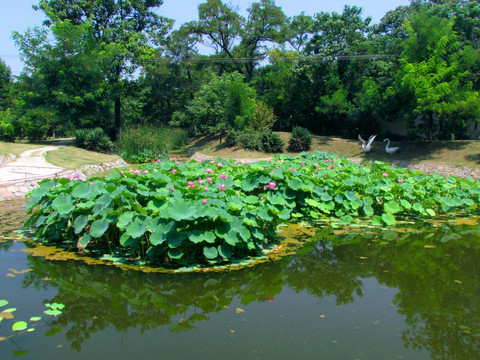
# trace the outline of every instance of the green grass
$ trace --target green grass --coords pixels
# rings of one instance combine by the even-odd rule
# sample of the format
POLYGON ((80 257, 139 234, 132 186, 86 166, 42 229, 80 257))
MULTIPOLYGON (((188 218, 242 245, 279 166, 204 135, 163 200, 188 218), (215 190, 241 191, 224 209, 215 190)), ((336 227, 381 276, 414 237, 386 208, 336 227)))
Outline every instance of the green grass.
POLYGON ((0 142, 0 154, 4 155, 13 154, 18 156, 25 151, 36 149, 51 145, 55 146, 59 146, 59 149, 54 151, 50 151, 46 153, 46 160, 52 164, 67 169, 77 169, 83 165, 99 164, 107 162, 112 162, 120 158, 118 155, 111 155, 93 152, 78 148, 71 145, 72 141, 69 139, 54 139, 33 144, 22 142, 11 143, 5 142, 0 142))
POLYGON ((61 146, 58 150, 46 152, 46 159, 49 163, 67 169, 77 169, 84 165, 99 164, 116 161, 120 158, 119 156, 100 153, 90 151, 72 146, 61 146))

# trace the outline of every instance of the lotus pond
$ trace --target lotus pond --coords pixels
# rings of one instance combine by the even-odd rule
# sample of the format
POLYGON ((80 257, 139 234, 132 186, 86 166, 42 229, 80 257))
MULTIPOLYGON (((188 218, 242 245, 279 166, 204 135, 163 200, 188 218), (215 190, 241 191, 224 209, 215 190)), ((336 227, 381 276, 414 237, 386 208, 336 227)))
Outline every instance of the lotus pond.
POLYGON ((0 203, 0 348, 2 358, 63 359, 143 358, 248 359, 480 359, 480 223, 478 215, 479 183, 469 180, 429 176, 379 163, 361 166, 327 154, 305 154, 297 158, 282 157, 250 165, 226 163, 185 164, 174 159, 149 165, 134 172, 121 172, 83 182, 71 179, 48 181, 32 192, 32 200, 0 203), (26 220, 43 247, 16 232, 26 220))
POLYGON ((243 359, 475 359, 480 357, 480 228, 478 217, 396 228, 349 228, 349 235, 328 228, 317 230, 308 245, 283 258, 240 270, 219 272, 162 274, 123 270, 115 266, 89 265, 80 260, 54 261, 28 254, 25 250, 32 245, 19 240, 15 229, 20 228, 25 216, 25 201, 0 203, 0 300, 9 301, 0 308, 3 319, 0 323, 0 349, 3 359, 58 359, 148 358, 243 359), (13 331, 12 325, 23 320, 27 325, 27 330, 13 331), (58 303, 58 313, 46 314, 50 306, 58 303))

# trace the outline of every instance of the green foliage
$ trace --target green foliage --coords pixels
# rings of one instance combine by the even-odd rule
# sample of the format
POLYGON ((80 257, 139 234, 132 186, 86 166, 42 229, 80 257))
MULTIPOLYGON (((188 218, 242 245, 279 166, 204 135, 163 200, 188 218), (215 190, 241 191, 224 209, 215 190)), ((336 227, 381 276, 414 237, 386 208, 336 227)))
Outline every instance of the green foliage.
POLYGON ((8 109, 12 104, 12 88, 13 84, 11 74, 11 70, 5 63, 1 58, 0 60, 0 111, 8 109))
POLYGON ((0 141, 4 141, 13 142, 15 139, 15 129, 13 123, 13 118, 12 113, 10 109, 6 109, 8 110, 0 111, 0 141))
POLYGON ((92 129, 80 129, 74 132, 75 138, 75 146, 86 149, 92 151, 106 153, 110 152, 113 148, 113 144, 110 139, 105 133, 102 128, 96 128, 92 129))
POLYGON ((312 143, 312 134, 307 129, 296 126, 292 132, 289 142, 289 150, 296 152, 309 151, 312 143))
POLYGON ((86 181, 63 179, 45 180, 29 194, 32 198, 27 205, 30 216, 25 225, 34 229, 39 240, 56 244, 76 242, 79 249, 102 254, 106 252, 169 265, 207 264, 220 263, 258 254, 275 240, 275 234, 279 226, 290 221, 307 221, 328 220, 334 227, 352 224, 357 218, 368 219, 375 225, 395 225, 398 219, 407 216, 428 218, 441 214, 465 214, 478 213, 478 198, 480 183, 471 180, 449 177, 445 179, 437 175, 429 176, 408 169, 396 168, 380 162, 368 165, 360 165, 330 154, 316 152, 311 154, 305 153, 298 157, 279 155, 272 160, 246 164, 225 161, 181 163, 175 158, 144 165, 138 170, 112 173, 104 178, 94 178, 86 181))
POLYGON ((201 133, 215 133, 220 129, 236 129, 241 130, 245 128, 254 117, 256 104, 255 99, 256 95, 254 89, 248 86, 243 80, 243 76, 237 73, 221 75, 220 77, 213 76, 209 82, 201 87, 201 89, 196 93, 194 98, 187 107, 185 112, 178 112, 173 115, 172 126, 180 126, 196 134, 201 133))
POLYGON ((276 122, 277 118, 273 112, 273 108, 262 101, 257 101, 257 105, 255 109, 254 117, 250 123, 250 127, 259 132, 270 130, 276 122))
POLYGON ((35 108, 26 110, 25 114, 18 121, 20 136, 22 138, 26 137, 30 141, 35 141, 39 140, 46 139, 51 131, 53 135, 54 124, 57 123, 58 119, 56 112, 48 108, 42 107, 37 107, 35 108))
POLYGON ((258 132, 251 128, 247 128, 237 134, 237 145, 242 148, 248 150, 253 150, 262 151, 263 149, 262 143, 260 138, 260 134, 258 132))
POLYGON ((143 163, 156 160, 162 155, 168 153, 169 150, 177 150, 188 144, 188 136, 184 130, 160 126, 152 126, 146 125, 128 128, 124 131, 121 139, 117 144, 118 149, 122 157, 127 161, 133 163, 143 163))
POLYGON ((277 135, 270 130, 266 130, 268 131, 264 131, 260 137, 260 141, 262 146, 263 151, 269 153, 280 153, 283 151, 284 145, 285 145, 283 140, 277 135))

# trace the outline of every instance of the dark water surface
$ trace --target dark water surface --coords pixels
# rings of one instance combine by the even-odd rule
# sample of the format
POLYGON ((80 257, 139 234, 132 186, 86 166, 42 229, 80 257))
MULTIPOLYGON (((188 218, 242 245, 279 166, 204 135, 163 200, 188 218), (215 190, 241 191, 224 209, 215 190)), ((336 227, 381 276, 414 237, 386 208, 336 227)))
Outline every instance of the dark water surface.
POLYGON ((16 240, 13 232, 24 219, 23 202, 0 203, 0 298, 10 303, 0 309, 15 308, 14 319, 3 319, 0 323, 0 359, 114 359, 458 359, 480 359, 480 226, 477 219, 469 219, 464 225, 451 221, 438 226, 426 225, 408 233, 391 230, 360 230, 346 235, 335 235, 328 229, 320 230, 311 243, 294 255, 272 262, 241 270, 218 273, 169 274, 126 271, 112 266, 88 265, 80 261, 51 261, 22 252, 26 244, 16 240), (12 332, 14 321, 28 321, 34 315, 42 319, 28 324, 33 332, 12 332), (61 314, 55 317, 44 314, 45 303, 65 304, 61 314), (346 241, 348 245, 331 246, 332 242, 346 241))

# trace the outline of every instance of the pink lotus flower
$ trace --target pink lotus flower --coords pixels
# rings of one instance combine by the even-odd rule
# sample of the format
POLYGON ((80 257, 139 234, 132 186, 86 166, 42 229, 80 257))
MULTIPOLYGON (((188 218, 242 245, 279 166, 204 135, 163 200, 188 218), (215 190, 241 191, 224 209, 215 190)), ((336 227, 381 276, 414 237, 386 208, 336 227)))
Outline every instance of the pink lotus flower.
POLYGON ((408 168, 412 168, 413 166, 414 165, 410 164, 409 163, 408 168))
POLYGON ((195 187, 195 183, 193 181, 189 181, 188 183, 188 187, 190 188, 194 188, 195 187))
POLYGON ((133 174, 140 174, 141 172, 141 170, 135 170, 134 169, 133 174))
POLYGON ((402 179, 398 179, 399 184, 400 183, 403 183, 405 181, 402 179))
POLYGON ((208 183, 212 183, 212 178, 211 177, 207 177, 207 179, 206 179, 208 183))
POLYGON ((228 177, 224 174, 221 174, 220 177, 221 179, 225 179, 228 177))
POLYGON ((384 177, 388 177, 388 173, 384 173, 382 174, 384 177))
POLYGON ((80 178, 80 173, 75 173, 73 176, 73 178, 77 179, 80 178))
POLYGON ((212 164, 214 164, 216 162, 212 160, 212 161, 209 162, 212 164))
POLYGON ((206 158, 202 158, 201 161, 204 162, 206 161, 206 158))
POLYGON ((202 201, 203 204, 206 204, 207 203, 207 199, 205 198, 203 198, 202 201))
POLYGON ((88 184, 93 186, 95 183, 93 182, 91 182, 88 184))
POLYGON ((157 163, 161 163, 162 162, 159 158, 157 161, 157 163))
POLYGON ((171 160, 169 161, 176 161, 176 158, 174 157, 169 159, 171 160))
POLYGON ((198 184, 201 185, 203 184, 203 182, 202 178, 199 178, 198 180, 198 184))
POLYGON ((262 196, 259 198, 262 200, 264 200, 264 197, 262 196))
POLYGON ((223 164, 222 163, 218 163, 217 166, 219 167, 223 167, 223 164))
POLYGON ((205 171, 208 173, 213 173, 213 169, 206 169, 205 171))
POLYGON ((174 191, 174 187, 171 187, 170 190, 171 191, 173 192, 174 191))
POLYGON ((143 174, 146 174, 150 172, 147 170, 142 171, 143 174))
POLYGON ((316 167, 320 166, 316 163, 313 165, 316 167))
POLYGON ((333 168, 331 167, 327 167, 328 170, 331 170, 333 168))
POLYGON ((277 184, 276 183, 272 181, 273 182, 269 182, 268 187, 272 190, 274 190, 277 184))
POLYGON ((293 172, 297 170, 293 168, 290 168, 292 169, 288 169, 293 172))
POLYGON ((173 174, 174 174, 178 171, 176 169, 172 169, 171 172, 173 174))
POLYGON ((301 164, 303 167, 305 164, 305 162, 302 161, 301 164))
POLYGON ((182 163, 180 161, 176 161, 176 165, 180 165, 182 163))
POLYGON ((219 186, 219 190, 221 191, 225 190, 225 185, 224 184, 220 184, 219 186))
POLYGON ((205 186, 203 189, 204 191, 208 191, 208 187, 205 186))
POLYGON ((337 166, 334 164, 332 164, 331 167, 334 168, 337 166))

